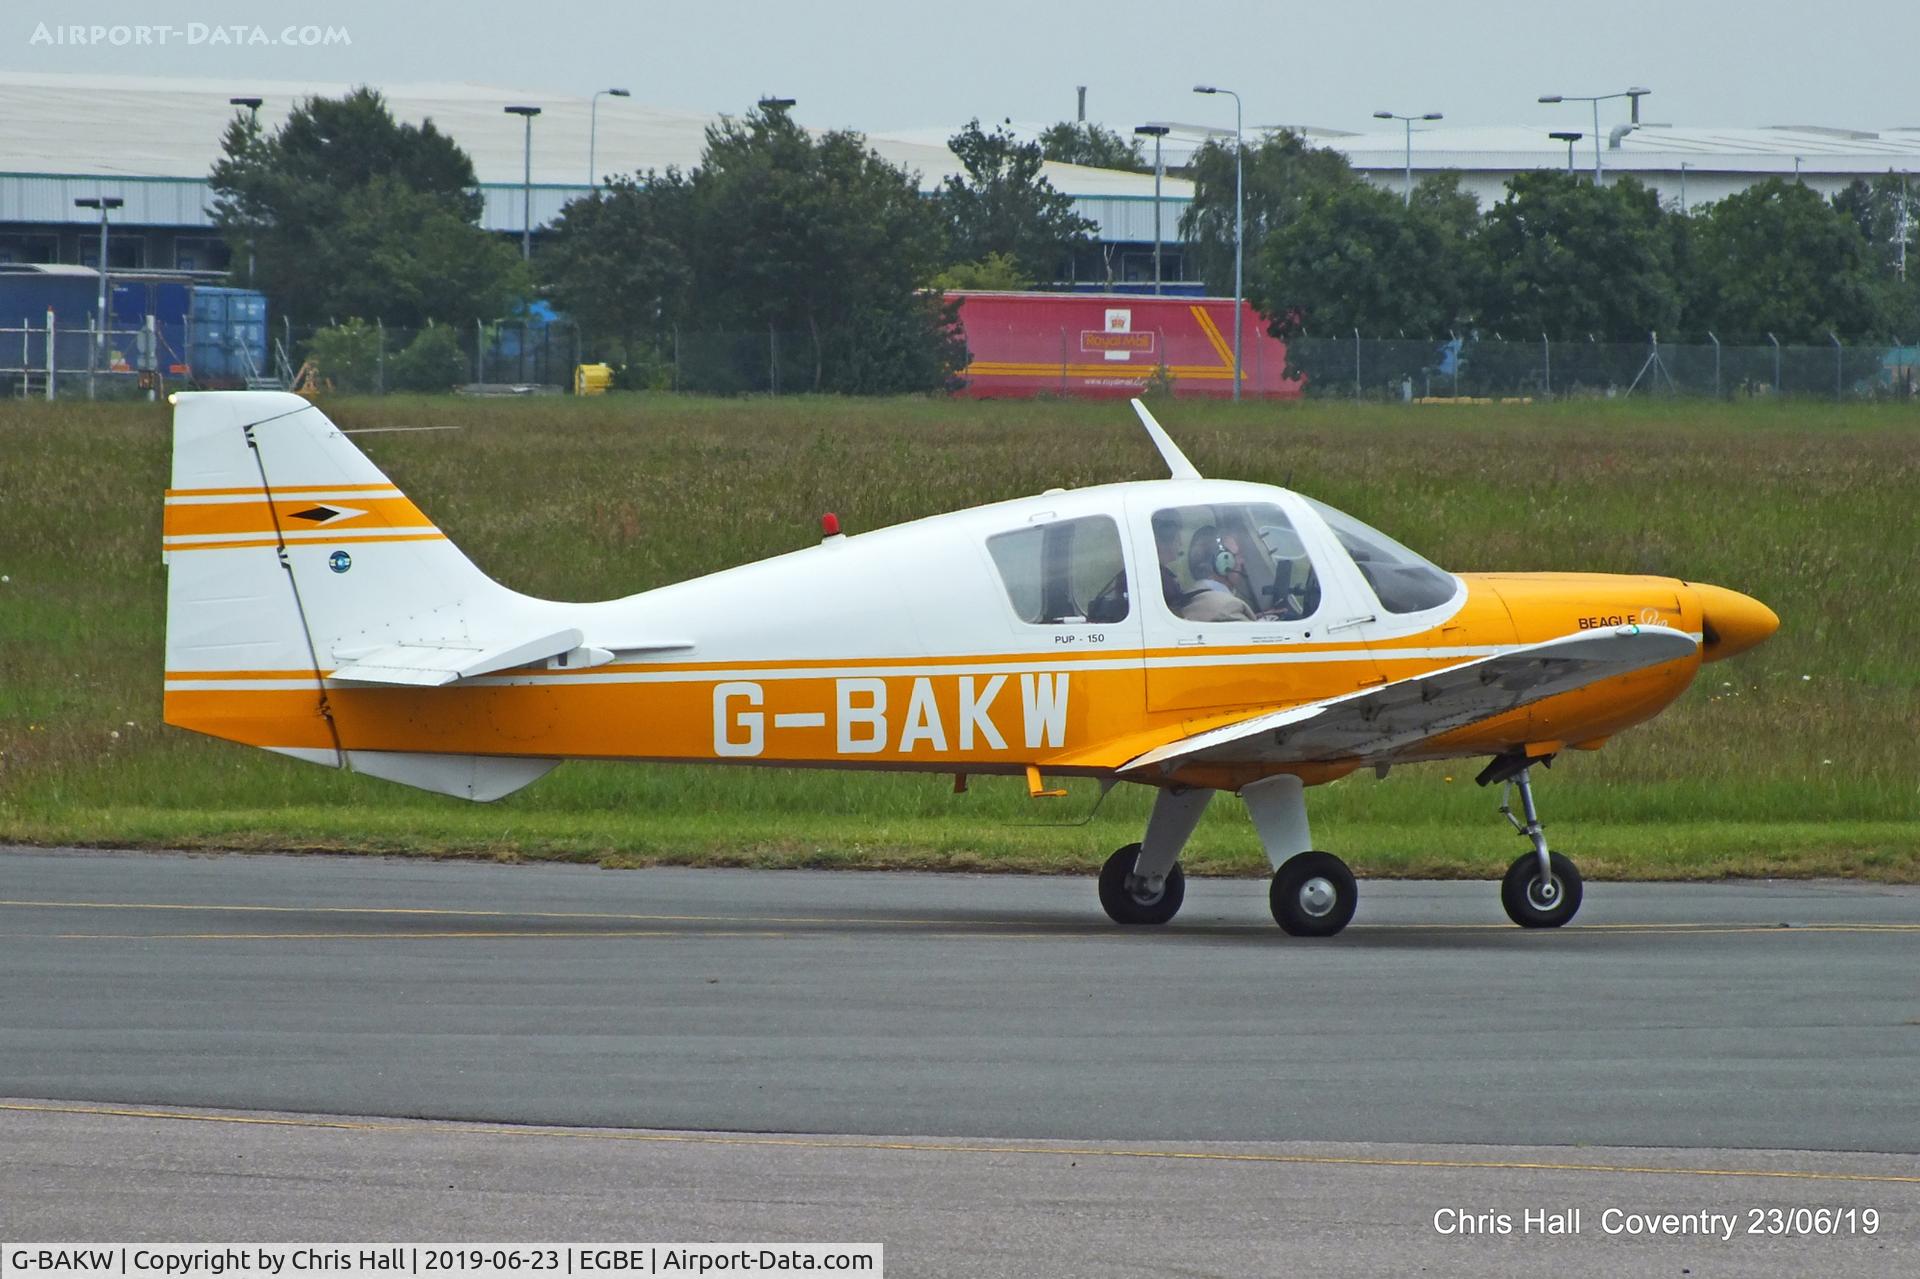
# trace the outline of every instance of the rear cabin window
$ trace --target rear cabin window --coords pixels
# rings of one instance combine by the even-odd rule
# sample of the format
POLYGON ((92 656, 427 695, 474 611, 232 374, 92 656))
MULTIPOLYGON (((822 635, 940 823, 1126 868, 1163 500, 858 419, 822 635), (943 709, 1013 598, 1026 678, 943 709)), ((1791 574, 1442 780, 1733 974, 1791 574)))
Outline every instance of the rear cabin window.
POLYGON ((1099 624, 1123 621, 1131 613, 1128 585, 1117 524, 1110 517, 1096 516, 1036 525, 992 536, 987 545, 1015 614, 1025 623, 1040 625, 1099 624))

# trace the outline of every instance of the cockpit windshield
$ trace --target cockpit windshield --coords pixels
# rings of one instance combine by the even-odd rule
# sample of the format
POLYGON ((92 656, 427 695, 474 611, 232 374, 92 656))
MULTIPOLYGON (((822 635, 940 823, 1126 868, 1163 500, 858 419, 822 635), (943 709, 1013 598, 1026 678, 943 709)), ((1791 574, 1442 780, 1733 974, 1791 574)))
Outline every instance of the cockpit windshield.
POLYGON ((1384 609, 1395 614, 1415 613, 1442 605, 1453 599, 1458 585, 1453 577, 1402 544, 1366 524, 1317 500, 1306 498, 1353 560, 1384 609))

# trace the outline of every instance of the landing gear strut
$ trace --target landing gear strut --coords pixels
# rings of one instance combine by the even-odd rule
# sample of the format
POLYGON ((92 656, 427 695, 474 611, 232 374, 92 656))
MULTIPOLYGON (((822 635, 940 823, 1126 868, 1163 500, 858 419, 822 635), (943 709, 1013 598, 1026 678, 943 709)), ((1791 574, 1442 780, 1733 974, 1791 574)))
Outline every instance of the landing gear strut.
POLYGON ((1520 834, 1532 841, 1533 851, 1518 858, 1504 875, 1501 892, 1502 905, 1513 922, 1525 928, 1559 927, 1573 918, 1582 903, 1583 882, 1575 864, 1569 858, 1550 852, 1533 798, 1528 767, 1522 766, 1505 779, 1500 811, 1520 834), (1513 814, 1509 800, 1514 786, 1520 793, 1524 823, 1513 814))
POLYGON ((1114 922, 1124 925, 1157 925, 1169 922, 1178 911, 1184 899, 1184 875, 1177 859, 1215 791, 1206 788, 1175 787, 1158 792, 1143 842, 1118 849, 1106 862, 1099 877, 1099 895, 1103 908, 1114 922))

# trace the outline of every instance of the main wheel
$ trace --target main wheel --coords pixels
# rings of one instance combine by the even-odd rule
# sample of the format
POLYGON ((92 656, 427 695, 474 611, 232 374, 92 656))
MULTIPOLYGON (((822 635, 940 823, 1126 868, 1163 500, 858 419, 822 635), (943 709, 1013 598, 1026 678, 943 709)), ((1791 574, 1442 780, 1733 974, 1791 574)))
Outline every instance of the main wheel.
POLYGON ((1344 861, 1329 853, 1310 851, 1290 857, 1274 874, 1270 890, 1270 906, 1276 922, 1289 935, 1307 937, 1330 937, 1340 932, 1351 921, 1357 905, 1357 882, 1344 861))
POLYGON ((1512 921, 1524 928, 1549 928, 1562 926, 1574 917, 1582 903, 1583 887, 1581 875, 1573 862, 1557 853, 1549 853, 1552 881, 1544 882, 1539 873, 1537 853, 1529 852, 1516 860, 1505 874, 1501 890, 1502 904, 1512 921))
POLYGON ((1113 921, 1123 925, 1158 925, 1167 923, 1177 914, 1184 900, 1184 872, 1177 862, 1168 872, 1159 891, 1151 892, 1135 877, 1135 866, 1142 845, 1135 843, 1119 849, 1106 860, 1099 877, 1099 894, 1102 906, 1113 921))

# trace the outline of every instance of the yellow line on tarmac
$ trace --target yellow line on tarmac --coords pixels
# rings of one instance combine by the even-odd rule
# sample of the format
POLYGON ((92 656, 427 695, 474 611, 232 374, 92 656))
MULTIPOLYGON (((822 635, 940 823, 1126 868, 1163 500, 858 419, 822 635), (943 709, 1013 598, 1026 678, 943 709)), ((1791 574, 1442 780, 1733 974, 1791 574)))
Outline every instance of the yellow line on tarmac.
MULTIPOLYGON (((592 921, 640 924, 694 924, 786 927, 817 926, 930 929, 954 936, 1111 936, 1112 931, 1094 919, 1050 923, 1045 921, 866 916, 670 914, 573 911, 523 911, 421 907, 283 906, 279 905, 18 900, 0 900, 0 908, 244 914, 592 921)), ((1834 932, 1855 933, 1920 933, 1920 922, 1849 922, 1809 923, 1688 921, 1684 922, 1624 922, 1569 925, 1556 931, 1566 934, 1640 934, 1659 935, 1834 932)), ((1397 924, 1356 924, 1349 931, 1359 933, 1476 932, 1518 936, 1522 933, 1509 923, 1409 923, 1397 924)), ((579 934, 558 931, 486 932, 420 934, 434 936, 651 936, 645 931, 579 934)), ((211 938, 243 935, 214 933, 146 934, 74 934, 59 934, 64 939, 122 939, 153 936, 211 938)), ((1203 933, 1265 935, 1272 931, 1267 925, 1206 924, 1203 933)), ((275 937, 355 936, 348 933, 261 933, 246 936, 275 937)), ((404 938, 411 933, 367 934, 404 938)))
POLYGON ((1510 1160, 1432 1159, 1226 1151, 976 1143, 735 1134, 638 1132, 604 1129, 587 1129, 261 1116, 126 1107, 0 1102, 0 1112, 36 1113, 382 1133, 452 1133, 460 1135, 819 1150, 845 1150, 1186 1161, 1278 1165, 1347 1166, 1444 1170, 1533 1171, 1920 1185, 1920 1175, 1799 1170, 1706 1168, 1510 1160))

